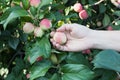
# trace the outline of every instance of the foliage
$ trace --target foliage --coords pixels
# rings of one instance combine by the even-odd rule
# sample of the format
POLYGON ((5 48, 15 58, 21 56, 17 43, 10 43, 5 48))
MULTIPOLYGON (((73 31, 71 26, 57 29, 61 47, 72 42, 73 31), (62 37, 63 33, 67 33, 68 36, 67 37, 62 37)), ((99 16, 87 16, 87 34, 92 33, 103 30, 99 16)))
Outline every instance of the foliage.
POLYGON ((104 51, 92 49, 90 54, 83 54, 82 51, 78 52, 68 52, 60 51, 55 49, 50 42, 50 31, 55 30, 65 23, 76 23, 84 25, 96 30, 107 30, 107 27, 111 25, 114 30, 119 30, 120 28, 120 12, 118 8, 117 8, 112 4, 111 4, 110 0, 105 0, 101 3, 97 5, 93 4, 99 0, 41 0, 41 2, 38 7, 31 6, 27 6, 29 5, 28 0, 24 1, 25 0, 0 0, 0 72, 2 68, 7 68, 9 72, 7 76, 5 73, 3 75, 0 73, 0 80, 4 79, 7 80, 29 80, 27 79, 34 80, 117 80, 117 74, 119 74, 120 70, 120 65, 119 63, 120 57, 119 53, 113 50, 106 50, 104 51), (23 28, 23 27, 26 22, 30 22, 36 26, 39 26, 39 22, 45 18, 51 20, 52 24, 52 28, 48 30, 44 31, 44 35, 40 38, 33 35, 35 33, 28 34, 24 33, 23 28), (76 2, 80 2, 87 11, 89 15, 89 18, 85 20, 80 19, 78 14, 73 10, 73 6, 76 2), (37 59, 42 56, 42 60, 37 59), (30 73, 30 77, 26 77, 28 73, 29 75, 30 73), (101 25, 96 24, 100 21, 101 25), (21 6, 21 2, 23 2, 23 6, 21 6), (53 58, 52 53, 54 56, 53 58))

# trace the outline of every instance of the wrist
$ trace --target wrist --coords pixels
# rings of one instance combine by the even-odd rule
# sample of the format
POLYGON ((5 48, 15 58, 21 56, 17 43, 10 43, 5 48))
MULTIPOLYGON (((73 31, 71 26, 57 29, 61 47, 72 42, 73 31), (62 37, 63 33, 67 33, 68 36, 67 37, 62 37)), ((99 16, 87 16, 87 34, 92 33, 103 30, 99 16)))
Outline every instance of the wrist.
POLYGON ((103 41, 101 41, 102 39, 101 35, 101 31, 95 30, 91 30, 89 35, 89 39, 91 43, 92 47, 91 45, 91 48, 99 48, 101 44, 103 41))

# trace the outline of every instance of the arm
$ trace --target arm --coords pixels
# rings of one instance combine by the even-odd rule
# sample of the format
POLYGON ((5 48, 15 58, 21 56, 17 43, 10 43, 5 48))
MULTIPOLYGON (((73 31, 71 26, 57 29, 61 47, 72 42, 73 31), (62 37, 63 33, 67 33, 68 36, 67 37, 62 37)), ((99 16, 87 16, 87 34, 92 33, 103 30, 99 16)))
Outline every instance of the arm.
POLYGON ((92 48, 101 49, 113 49, 119 51, 120 51, 120 31, 104 31, 92 30, 90 36, 89 34, 89 38, 90 38, 93 45, 92 48))

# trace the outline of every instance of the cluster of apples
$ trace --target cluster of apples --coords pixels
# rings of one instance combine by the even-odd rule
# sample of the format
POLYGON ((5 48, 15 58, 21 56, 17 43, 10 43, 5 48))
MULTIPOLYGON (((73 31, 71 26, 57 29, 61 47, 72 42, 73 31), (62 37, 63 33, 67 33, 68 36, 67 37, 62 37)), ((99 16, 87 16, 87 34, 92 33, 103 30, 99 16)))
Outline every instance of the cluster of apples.
POLYGON ((87 19, 88 18, 88 14, 86 10, 82 8, 84 7, 80 4, 82 3, 77 3, 73 5, 75 6, 73 7, 74 11, 79 13, 79 17, 82 19, 87 19))
POLYGON ((44 31, 45 31, 51 28, 52 26, 52 24, 50 20, 45 18, 46 19, 42 19, 39 24, 39 27, 37 27, 31 23, 30 22, 26 22, 23 27, 24 34, 25 33, 29 34, 33 32, 34 32, 34 36, 37 37, 42 37, 44 33, 44 31))

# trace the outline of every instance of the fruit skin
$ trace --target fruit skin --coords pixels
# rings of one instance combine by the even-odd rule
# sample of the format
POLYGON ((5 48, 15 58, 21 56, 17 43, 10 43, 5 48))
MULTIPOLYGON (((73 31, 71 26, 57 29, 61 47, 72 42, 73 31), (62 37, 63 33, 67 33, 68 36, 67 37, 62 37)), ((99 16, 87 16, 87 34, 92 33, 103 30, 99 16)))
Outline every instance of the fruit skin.
POLYGON ((87 19, 88 18, 88 14, 86 10, 82 10, 79 14, 79 17, 82 19, 87 19))
POLYGON ((52 26, 51 21, 47 19, 42 19, 40 23, 39 22, 39 26, 44 30, 47 30, 51 28, 52 26))
POLYGON ((97 23, 98 28, 99 27, 103 25, 102 24, 99 20, 97 23))
POLYGON ((81 52, 84 54, 90 54, 92 52, 90 51, 92 50, 88 49, 81 52))
POLYGON ((73 8, 75 10, 73 11, 80 12, 81 12, 83 8, 81 4, 80 3, 76 3, 73 8))
POLYGON ((107 29, 108 31, 112 31, 113 30, 112 26, 108 26, 107 29))
POLYGON ((41 0, 28 0, 30 1, 30 5, 36 7, 38 7, 41 2, 41 0))
POLYGON ((26 74, 26 78, 29 79, 30 78, 30 74, 28 74, 30 73, 26 74))
POLYGON ((117 0, 117 3, 120 4, 120 0, 117 0))
POLYGON ((34 25, 32 23, 28 22, 27 21, 23 27, 23 31, 26 33, 32 33, 34 30, 34 25))
POLYGON ((53 37, 54 41, 55 41, 59 44, 61 44, 61 45, 66 43, 67 42, 67 38, 65 34, 66 33, 60 32, 56 32, 53 37))
POLYGON ((44 33, 44 32, 40 27, 36 27, 34 30, 34 36, 37 37, 42 37, 44 33))
POLYGON ((41 56, 37 58, 36 61, 39 61, 43 60, 43 56, 42 58, 41 56))
POLYGON ((55 54, 52 53, 50 57, 50 61, 51 60, 53 64, 58 64, 58 60, 55 54))

